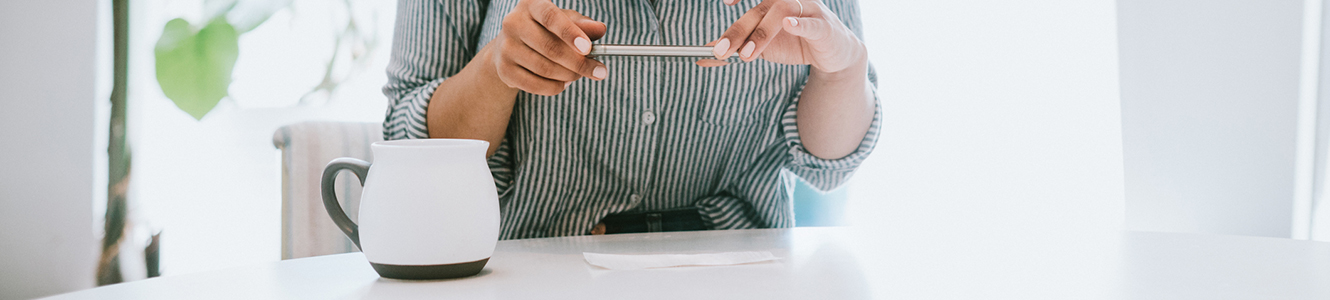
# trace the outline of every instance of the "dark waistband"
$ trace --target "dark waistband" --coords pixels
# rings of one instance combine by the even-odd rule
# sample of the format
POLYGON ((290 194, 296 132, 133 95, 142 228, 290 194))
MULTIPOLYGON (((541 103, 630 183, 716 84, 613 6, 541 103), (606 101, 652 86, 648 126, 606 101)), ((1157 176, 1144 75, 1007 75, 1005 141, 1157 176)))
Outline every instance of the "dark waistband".
POLYGON ((623 213, 606 216, 601 222, 605 227, 605 234, 626 233, 684 231, 706 230, 707 228, 696 208, 682 208, 657 211, 623 213))

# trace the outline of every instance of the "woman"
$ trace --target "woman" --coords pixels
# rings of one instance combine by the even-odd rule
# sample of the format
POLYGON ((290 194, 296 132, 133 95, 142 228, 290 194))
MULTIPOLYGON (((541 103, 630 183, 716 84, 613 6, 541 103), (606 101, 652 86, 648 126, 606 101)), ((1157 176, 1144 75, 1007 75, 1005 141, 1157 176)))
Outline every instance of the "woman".
POLYGON ((391 99, 383 133, 387 139, 426 138, 470 138, 490 141, 490 164, 500 195, 503 239, 625 232, 793 227, 792 186, 796 175, 825 191, 843 183, 873 148, 878 121, 873 76, 860 35, 856 0, 700 0, 400 0, 386 95, 391 99), (629 57, 587 57, 593 41, 607 44, 712 45, 717 59, 629 57), (738 53, 740 59, 717 60, 738 53))

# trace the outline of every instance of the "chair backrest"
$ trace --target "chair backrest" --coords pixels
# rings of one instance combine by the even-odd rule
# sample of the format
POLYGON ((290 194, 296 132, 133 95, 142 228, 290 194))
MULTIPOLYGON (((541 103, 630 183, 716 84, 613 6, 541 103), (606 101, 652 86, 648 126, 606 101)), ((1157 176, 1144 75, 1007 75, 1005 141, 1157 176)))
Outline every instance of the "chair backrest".
MULTIPOLYGON (((349 157, 372 161, 370 144, 382 140, 382 126, 378 123, 330 122, 303 122, 282 127, 274 133, 273 142, 282 154, 282 259, 288 259, 357 251, 354 245, 334 224, 323 206, 320 189, 320 182, 324 166, 333 159, 340 157, 349 157)), ((359 182, 350 172, 341 172, 336 189, 344 209, 353 220, 357 219, 361 189, 359 182)))

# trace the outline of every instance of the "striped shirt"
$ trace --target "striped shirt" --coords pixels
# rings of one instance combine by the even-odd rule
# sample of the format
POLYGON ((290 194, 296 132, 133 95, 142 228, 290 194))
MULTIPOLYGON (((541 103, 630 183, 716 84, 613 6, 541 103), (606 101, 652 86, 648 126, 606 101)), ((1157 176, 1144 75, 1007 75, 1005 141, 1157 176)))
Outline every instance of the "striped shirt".
MULTIPOLYGON (((873 149, 880 122, 880 104, 869 131, 854 153, 835 160, 817 158, 802 147, 796 124, 796 104, 811 67, 758 61, 706 68, 694 65, 695 58, 599 57, 610 73, 604 81, 578 80, 562 93, 551 97, 519 92, 504 140, 489 162, 500 197, 502 239, 586 235, 602 218, 610 214, 696 207, 712 229, 779 228, 794 226, 792 190, 796 176, 825 191, 842 184, 873 149)), ((431 96, 441 82, 460 71, 480 49, 499 33, 501 20, 519 0, 400 0, 398 8, 392 55, 384 92, 390 101, 384 124, 385 139, 428 138, 425 113, 431 96)), ((575 10, 609 27, 600 44, 702 45, 715 39, 759 0, 743 0, 732 8, 717 0, 553 0, 558 7, 575 10)), ((862 36, 856 0, 830 0, 829 7, 857 34, 862 36)), ((866 76, 876 85, 872 68, 866 76)))

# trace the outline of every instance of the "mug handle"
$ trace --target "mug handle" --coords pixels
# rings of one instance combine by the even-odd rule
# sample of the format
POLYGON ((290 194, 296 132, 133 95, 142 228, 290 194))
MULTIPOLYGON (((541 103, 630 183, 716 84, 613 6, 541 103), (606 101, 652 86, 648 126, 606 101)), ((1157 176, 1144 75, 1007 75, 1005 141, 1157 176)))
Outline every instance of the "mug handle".
POLYGON ((371 165, 369 162, 359 159, 343 157, 332 160, 326 167, 322 175, 321 187, 323 200, 325 208, 335 224, 347 235, 357 248, 361 248, 358 233, 358 225, 348 217, 342 208, 335 194, 335 185, 337 174, 343 170, 348 170, 354 172, 363 187, 369 169, 371 165))

